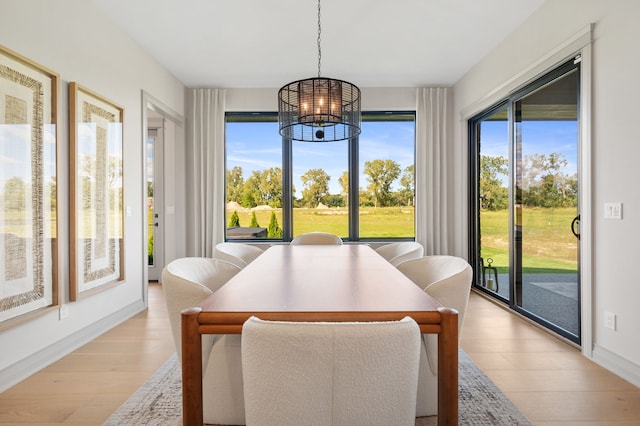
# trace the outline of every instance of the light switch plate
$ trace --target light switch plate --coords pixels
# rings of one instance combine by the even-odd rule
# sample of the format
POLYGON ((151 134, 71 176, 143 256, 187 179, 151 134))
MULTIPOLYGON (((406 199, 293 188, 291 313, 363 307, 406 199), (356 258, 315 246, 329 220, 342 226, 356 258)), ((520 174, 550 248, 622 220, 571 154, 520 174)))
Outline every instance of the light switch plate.
POLYGON ((622 219, 622 203, 616 202, 608 202, 604 204, 604 219, 622 219))

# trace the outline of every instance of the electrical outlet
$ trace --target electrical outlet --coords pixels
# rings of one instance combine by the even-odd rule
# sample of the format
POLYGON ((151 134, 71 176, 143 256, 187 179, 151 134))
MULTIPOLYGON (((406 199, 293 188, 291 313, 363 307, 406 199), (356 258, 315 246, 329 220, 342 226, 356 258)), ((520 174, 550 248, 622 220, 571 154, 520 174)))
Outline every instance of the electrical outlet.
POLYGON ((616 329, 616 315, 613 313, 605 311, 605 328, 607 328, 615 331, 616 329))
POLYGON ((69 317, 69 309, 67 304, 62 304, 60 307, 59 312, 59 316, 60 320, 65 319, 69 317))

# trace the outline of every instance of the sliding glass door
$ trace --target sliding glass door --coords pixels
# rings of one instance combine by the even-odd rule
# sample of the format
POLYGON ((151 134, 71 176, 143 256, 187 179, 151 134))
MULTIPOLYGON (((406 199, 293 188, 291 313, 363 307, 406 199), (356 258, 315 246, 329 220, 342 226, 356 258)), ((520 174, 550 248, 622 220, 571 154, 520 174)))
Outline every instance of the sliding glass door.
POLYGON ((470 121, 471 152, 476 157, 471 204, 477 214, 471 224, 474 241, 470 244, 477 268, 475 286, 506 302, 514 309, 579 344, 580 339, 579 222, 578 200, 579 196, 578 146, 579 142, 579 58, 569 62, 516 93, 497 106, 470 121))

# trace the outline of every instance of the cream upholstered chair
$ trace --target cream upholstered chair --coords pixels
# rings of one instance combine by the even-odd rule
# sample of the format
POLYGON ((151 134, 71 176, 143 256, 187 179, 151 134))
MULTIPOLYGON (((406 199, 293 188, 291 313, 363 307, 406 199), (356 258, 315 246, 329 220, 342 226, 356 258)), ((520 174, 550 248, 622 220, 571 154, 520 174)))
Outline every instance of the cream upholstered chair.
MULTIPOLYGON (((214 424, 244 424, 244 402, 243 395, 240 339, 240 335, 202 335, 203 366, 203 406, 204 422, 214 424)), ((241 269, 226 261, 216 259, 195 257, 175 259, 165 267, 162 274, 162 284, 172 333, 178 356, 181 358, 181 310, 196 306, 223 285, 241 269)))
POLYGON ((243 243, 238 243, 224 242, 222 243, 218 243, 215 247, 213 257, 219 259, 227 261, 241 268, 245 267, 263 253, 263 250, 255 246, 243 243))
MULTIPOLYGON (((444 306, 458 310, 458 324, 460 337, 465 313, 468 303, 473 273, 470 265, 463 258, 441 255, 443 256, 427 256, 401 263, 397 268, 427 293, 433 297, 444 306)), ((420 360, 416 416, 428 416, 437 414, 437 334, 425 334, 423 338, 420 360)))
POLYGON ((264 321, 252 316, 244 323, 242 335, 242 354, 246 419, 247 425, 275 426, 301 425, 414 425, 418 367, 420 348, 420 332, 417 323, 409 316, 399 321, 379 322, 292 322, 264 321))
POLYGON ((290 244, 293 245, 342 245, 343 243, 341 238, 333 234, 321 232, 312 232, 303 234, 293 239, 290 244))
POLYGON ((399 242, 386 244, 377 248, 375 251, 388 261, 394 266, 397 266, 401 263, 410 260, 423 257, 424 253, 424 248, 420 243, 412 241, 407 241, 405 242, 399 242))

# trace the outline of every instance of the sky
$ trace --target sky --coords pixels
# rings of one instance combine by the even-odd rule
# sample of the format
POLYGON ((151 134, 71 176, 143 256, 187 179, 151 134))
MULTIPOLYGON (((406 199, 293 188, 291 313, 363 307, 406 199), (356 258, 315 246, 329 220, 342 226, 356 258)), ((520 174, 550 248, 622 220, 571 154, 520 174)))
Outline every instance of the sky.
MULTIPOLYGON (((278 122, 270 123, 227 123, 226 132, 226 167, 228 171, 235 166, 242 166, 244 179, 248 178, 254 170, 263 170, 272 167, 282 167, 282 139, 278 132, 278 122)), ((362 122, 362 132, 359 138, 360 144, 360 187, 366 187, 368 183, 363 173, 364 162, 379 159, 391 159, 399 163, 402 169, 414 163, 414 154, 415 126, 414 122, 366 122, 362 122)), ((296 197, 301 197, 303 186, 301 177, 308 169, 321 168, 331 177, 329 184, 331 194, 339 194, 341 191, 338 179, 348 168, 348 141, 322 143, 302 142, 293 141, 293 184, 296 190, 296 197)))
MULTIPOLYGON (((568 162, 565 173, 570 176, 576 173, 578 169, 578 123, 574 121, 529 121, 522 123, 523 155, 542 154, 561 153, 568 162)), ((481 125, 481 154, 494 157, 499 156, 508 158, 508 125, 506 121, 484 121, 481 125)))
MULTIPOLYGON (((227 170, 237 166, 242 167, 245 179, 250 175, 252 170, 263 170, 272 167, 282 167, 281 139, 276 122, 271 123, 227 123, 226 133, 227 143, 227 170)), ((366 122, 362 122, 362 132, 360 136, 360 187, 366 188, 368 183, 363 173, 364 162, 376 159, 392 159, 399 163, 403 169, 414 162, 415 123, 411 122, 366 122)), ((577 146, 577 123, 573 121, 529 121, 523 123, 524 154, 542 154, 561 153, 568 162, 566 173, 572 176, 577 170, 578 155, 577 146)), ((321 168, 327 172, 331 178, 329 185, 331 194, 341 193, 338 179, 347 168, 347 141, 325 143, 293 142, 293 175, 296 197, 300 197, 303 187, 300 177, 308 170, 314 168, 321 168)), ((484 121, 482 125, 482 155, 508 157, 508 144, 507 123, 503 121, 484 121)))

